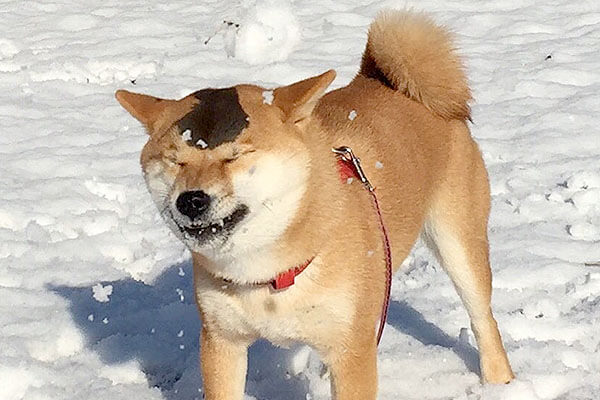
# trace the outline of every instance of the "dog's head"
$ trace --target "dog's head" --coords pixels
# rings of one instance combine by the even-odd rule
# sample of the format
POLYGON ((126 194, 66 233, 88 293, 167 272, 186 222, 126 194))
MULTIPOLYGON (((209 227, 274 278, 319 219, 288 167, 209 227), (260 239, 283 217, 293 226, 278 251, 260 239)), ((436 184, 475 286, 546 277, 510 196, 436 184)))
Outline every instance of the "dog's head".
POLYGON ((141 162, 146 182, 153 199, 170 228, 191 250, 212 258, 228 255, 237 255, 272 244, 282 235, 296 213, 306 189, 310 160, 302 135, 302 129, 320 98, 336 75, 333 70, 321 75, 271 91, 257 86, 243 85, 222 89, 204 89, 177 100, 168 100, 120 90, 115 95, 121 105, 145 126, 150 138, 142 151, 141 162))

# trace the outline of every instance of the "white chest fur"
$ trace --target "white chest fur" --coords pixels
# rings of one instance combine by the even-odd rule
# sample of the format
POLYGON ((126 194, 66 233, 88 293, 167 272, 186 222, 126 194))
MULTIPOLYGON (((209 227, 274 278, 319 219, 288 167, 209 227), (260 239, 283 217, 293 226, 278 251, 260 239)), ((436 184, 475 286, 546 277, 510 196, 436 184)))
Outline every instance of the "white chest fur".
POLYGON ((349 326, 354 316, 352 301, 348 291, 341 287, 326 291, 312 281, 309 270, 298 276, 295 285, 277 292, 268 285, 236 285, 209 278, 203 273, 196 273, 196 292, 198 303, 210 329, 216 329, 233 337, 245 338, 251 341, 261 337, 279 345, 286 345, 296 341, 322 341, 326 344, 330 332, 339 332, 340 327, 349 326))

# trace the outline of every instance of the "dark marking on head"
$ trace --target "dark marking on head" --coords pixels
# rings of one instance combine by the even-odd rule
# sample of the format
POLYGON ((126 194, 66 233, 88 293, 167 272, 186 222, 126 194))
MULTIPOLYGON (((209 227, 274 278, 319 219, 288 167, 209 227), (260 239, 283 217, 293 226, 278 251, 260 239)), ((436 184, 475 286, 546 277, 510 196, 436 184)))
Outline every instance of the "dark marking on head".
POLYGON ((177 123, 181 133, 188 138, 187 142, 193 146, 212 149, 223 143, 233 141, 249 124, 249 118, 242 108, 236 88, 227 88, 225 89, 203 89, 193 94, 200 101, 194 108, 177 123))

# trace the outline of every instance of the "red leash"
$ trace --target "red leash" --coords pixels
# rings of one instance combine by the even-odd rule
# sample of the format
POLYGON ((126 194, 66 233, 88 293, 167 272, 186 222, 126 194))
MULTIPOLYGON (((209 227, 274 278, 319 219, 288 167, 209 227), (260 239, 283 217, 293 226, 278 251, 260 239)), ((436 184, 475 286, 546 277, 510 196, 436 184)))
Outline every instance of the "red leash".
MULTIPOLYGON (((379 345, 387 318, 390 298, 392 279, 392 261, 390 243, 378 200, 375 192, 375 188, 371 185, 363 171, 360 164, 360 159, 355 156, 348 146, 331 149, 338 157, 338 165, 340 176, 343 182, 348 182, 348 179, 356 178, 360 180, 370 195, 377 216, 382 238, 385 257, 386 271, 386 286, 384 299, 381 312, 379 325, 377 333, 377 345, 379 345)), ((296 277, 304 271, 312 261, 314 256, 302 264, 277 275, 275 279, 269 282, 275 291, 285 289, 293 285, 296 277)))
POLYGON ((390 299, 392 279, 392 264, 391 249, 387 232, 383 219, 379 203, 375 192, 375 188, 371 185, 363 171, 360 164, 360 159, 355 156, 350 148, 346 146, 331 149, 338 157, 338 165, 341 178, 345 183, 349 179, 354 178, 358 178, 370 194, 373 206, 376 212, 381 233, 385 256, 386 270, 386 287, 384 301, 382 307, 379 325, 377 333, 377 345, 379 345, 382 335, 387 317, 390 299))

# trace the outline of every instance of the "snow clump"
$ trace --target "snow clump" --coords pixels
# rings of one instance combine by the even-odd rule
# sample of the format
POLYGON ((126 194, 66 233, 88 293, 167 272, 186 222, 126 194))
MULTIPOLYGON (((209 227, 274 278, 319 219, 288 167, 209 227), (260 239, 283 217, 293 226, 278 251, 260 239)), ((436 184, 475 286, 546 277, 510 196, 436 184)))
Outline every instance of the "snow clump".
POLYGON ((286 60, 301 39, 300 26, 288 2, 284 0, 258 0, 249 8, 246 20, 242 22, 235 36, 235 46, 234 51, 235 57, 249 64, 255 65, 272 63, 286 60))
POLYGON ((94 299, 99 302, 109 302, 109 297, 112 293, 113 291, 113 287, 112 285, 108 285, 104 286, 100 283, 99 283, 92 287, 93 295, 94 299))
POLYGON ((192 139, 192 134, 190 129, 186 129, 183 133, 182 131, 182 139, 185 141, 191 141, 192 139))
POLYGON ((271 105, 274 99, 274 95, 272 90, 264 90, 262 94, 264 104, 271 105))

